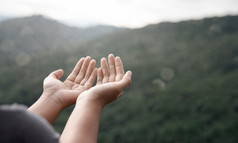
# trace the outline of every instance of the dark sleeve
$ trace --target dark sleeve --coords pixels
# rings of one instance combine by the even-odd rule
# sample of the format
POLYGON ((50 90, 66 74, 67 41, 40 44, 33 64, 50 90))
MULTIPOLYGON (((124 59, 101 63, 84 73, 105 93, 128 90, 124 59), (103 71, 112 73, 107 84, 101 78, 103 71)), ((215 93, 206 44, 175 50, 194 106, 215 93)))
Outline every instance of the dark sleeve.
POLYGON ((11 106, 5 106, 4 108, 0 108, 0 134, 4 136, 0 136, 0 142, 19 143, 58 143, 59 141, 59 133, 55 132, 51 125, 45 120, 39 116, 29 112, 23 107, 18 105, 15 105, 11 106))

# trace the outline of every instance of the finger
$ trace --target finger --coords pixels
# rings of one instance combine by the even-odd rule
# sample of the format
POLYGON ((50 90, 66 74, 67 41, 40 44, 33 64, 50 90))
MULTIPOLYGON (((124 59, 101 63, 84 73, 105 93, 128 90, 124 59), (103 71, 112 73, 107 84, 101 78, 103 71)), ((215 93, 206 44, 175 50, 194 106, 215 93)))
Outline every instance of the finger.
POLYGON ((66 80, 68 80, 74 82, 74 81, 78 74, 85 59, 86 58, 81 58, 76 65, 71 73, 67 78, 66 80))
POLYGON ((63 71, 64 70, 61 69, 57 70, 51 73, 48 77, 52 77, 58 79, 60 79, 63 75, 63 71))
POLYGON ((103 77, 102 68, 99 68, 97 71, 97 84, 95 85, 99 85, 102 84, 103 77))
POLYGON ((130 71, 126 72, 126 73, 123 77, 123 79, 118 82, 118 86, 122 89, 120 90, 123 90, 129 86, 129 84, 130 86, 132 82, 131 79, 132 73, 133 72, 130 71))
POLYGON ((85 84, 86 85, 84 85, 86 89, 87 89, 91 88, 96 78, 97 74, 97 69, 94 69, 91 74, 89 78, 85 84))
POLYGON ((101 66, 103 75, 103 78, 102 83, 107 83, 109 80, 109 75, 110 75, 108 67, 107 62, 105 58, 102 58, 101 62, 101 66))
POLYGON ((83 80, 79 83, 82 85, 84 85, 87 81, 92 73, 95 67, 96 63, 96 61, 95 60, 91 60, 89 64, 88 68, 83 80))
POLYGON ((116 73, 116 79, 114 80, 119 81, 123 78, 125 71, 124 73, 124 68, 121 60, 120 57, 116 57, 115 59, 116 73))
POLYGON ((78 84, 81 82, 85 75, 91 59, 91 57, 87 56, 83 63, 81 68, 77 76, 78 77, 76 77, 74 82, 78 84))
POLYGON ((115 59, 113 54, 110 54, 108 57, 110 71, 109 82, 114 82, 115 80, 116 74, 115 63, 115 59))

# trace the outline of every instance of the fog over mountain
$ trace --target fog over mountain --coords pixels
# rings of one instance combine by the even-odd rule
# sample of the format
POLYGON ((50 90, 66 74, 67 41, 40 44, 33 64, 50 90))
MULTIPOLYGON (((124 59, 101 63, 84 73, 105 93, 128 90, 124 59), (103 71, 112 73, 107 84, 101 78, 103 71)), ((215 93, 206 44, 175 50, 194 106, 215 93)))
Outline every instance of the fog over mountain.
POLYGON ((68 48, 77 47, 78 44, 84 41, 90 40, 101 36, 113 33, 124 29, 122 28, 118 28, 110 26, 106 26, 102 25, 91 27, 85 28, 71 27, 61 23, 55 20, 50 19, 40 15, 33 15, 35 16, 20 18, 16 18, 8 20, 2 21, 0 24, 0 49, 7 54, 11 52, 16 53, 20 50, 28 53, 41 52, 46 51, 50 49, 61 48, 68 48))

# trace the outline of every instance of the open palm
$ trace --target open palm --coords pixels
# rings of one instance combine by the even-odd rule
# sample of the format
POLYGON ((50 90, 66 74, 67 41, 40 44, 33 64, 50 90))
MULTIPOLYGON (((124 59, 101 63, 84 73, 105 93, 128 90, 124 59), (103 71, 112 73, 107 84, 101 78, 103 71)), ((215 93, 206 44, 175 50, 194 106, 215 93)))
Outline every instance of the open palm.
POLYGON ((64 82, 63 82, 59 80, 63 75, 63 70, 58 70, 53 72, 46 78, 45 79, 43 85, 45 95, 50 96, 48 97, 52 99, 60 104, 64 107, 66 107, 73 104, 76 100, 79 95, 84 91, 88 89, 92 86, 94 81, 96 77, 96 72, 97 74, 95 67, 96 61, 91 59, 90 57, 85 57, 87 58, 82 58, 80 59, 71 73, 64 82))
POLYGON ((131 74, 133 74, 129 71, 125 74, 124 70, 123 65, 120 58, 118 57, 114 58, 114 55, 110 54, 108 57, 109 67, 108 67, 106 59, 104 57, 101 61, 101 66, 97 71, 97 82, 96 86, 93 87, 81 94, 83 95, 79 97, 78 98, 77 102, 86 97, 87 99, 91 100, 96 101, 103 106, 108 105, 106 104, 110 103, 115 100, 122 95, 122 91, 131 84, 131 74))

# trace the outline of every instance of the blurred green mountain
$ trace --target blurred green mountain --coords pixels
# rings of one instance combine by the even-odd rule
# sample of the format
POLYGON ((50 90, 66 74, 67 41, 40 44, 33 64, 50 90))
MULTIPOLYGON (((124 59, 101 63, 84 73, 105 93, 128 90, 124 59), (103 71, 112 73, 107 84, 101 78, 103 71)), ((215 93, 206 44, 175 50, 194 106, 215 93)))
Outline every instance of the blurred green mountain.
POLYGON ((13 54, 13 55, 19 52, 33 53, 37 53, 48 52, 48 50, 59 48, 70 48, 77 47, 78 44, 84 41, 90 40, 97 37, 108 34, 116 32, 121 30, 124 28, 118 28, 110 26, 99 25, 94 27, 84 28, 70 27, 56 21, 40 15, 33 15, 35 16, 20 18, 16 18, 4 21, 0 23, 0 44, 1 42, 0 49, 2 50, 1 55, 13 54))
POLYGON ((11 18, 0 14, 0 21, 7 20, 5 19, 11 18))
MULTIPOLYGON (((151 25, 138 29, 124 29, 108 35, 103 35, 77 43, 75 47, 65 46, 68 48, 51 48, 43 52, 35 52, 38 54, 32 54, 22 49, 16 52, 16 56, 1 58, 0 64, 1 68, 0 73, 0 104, 17 102, 25 104, 29 106, 39 97, 42 91, 42 81, 51 71, 61 68, 65 70, 65 75, 63 79, 67 76, 79 58, 89 55, 97 60, 111 53, 118 55, 123 59, 126 70, 132 70, 133 74, 133 83, 131 87, 124 92, 124 96, 117 101, 106 107, 102 115, 99 134, 99 142, 130 143, 134 142, 141 143, 150 142, 177 143, 181 142, 186 143, 195 142, 212 143, 219 142, 234 143, 238 142, 238 81, 237 83, 238 75, 238 16, 225 16, 173 23, 167 22, 151 25)), ((56 130, 61 131, 70 113, 71 108, 64 111, 55 123, 56 130)))

